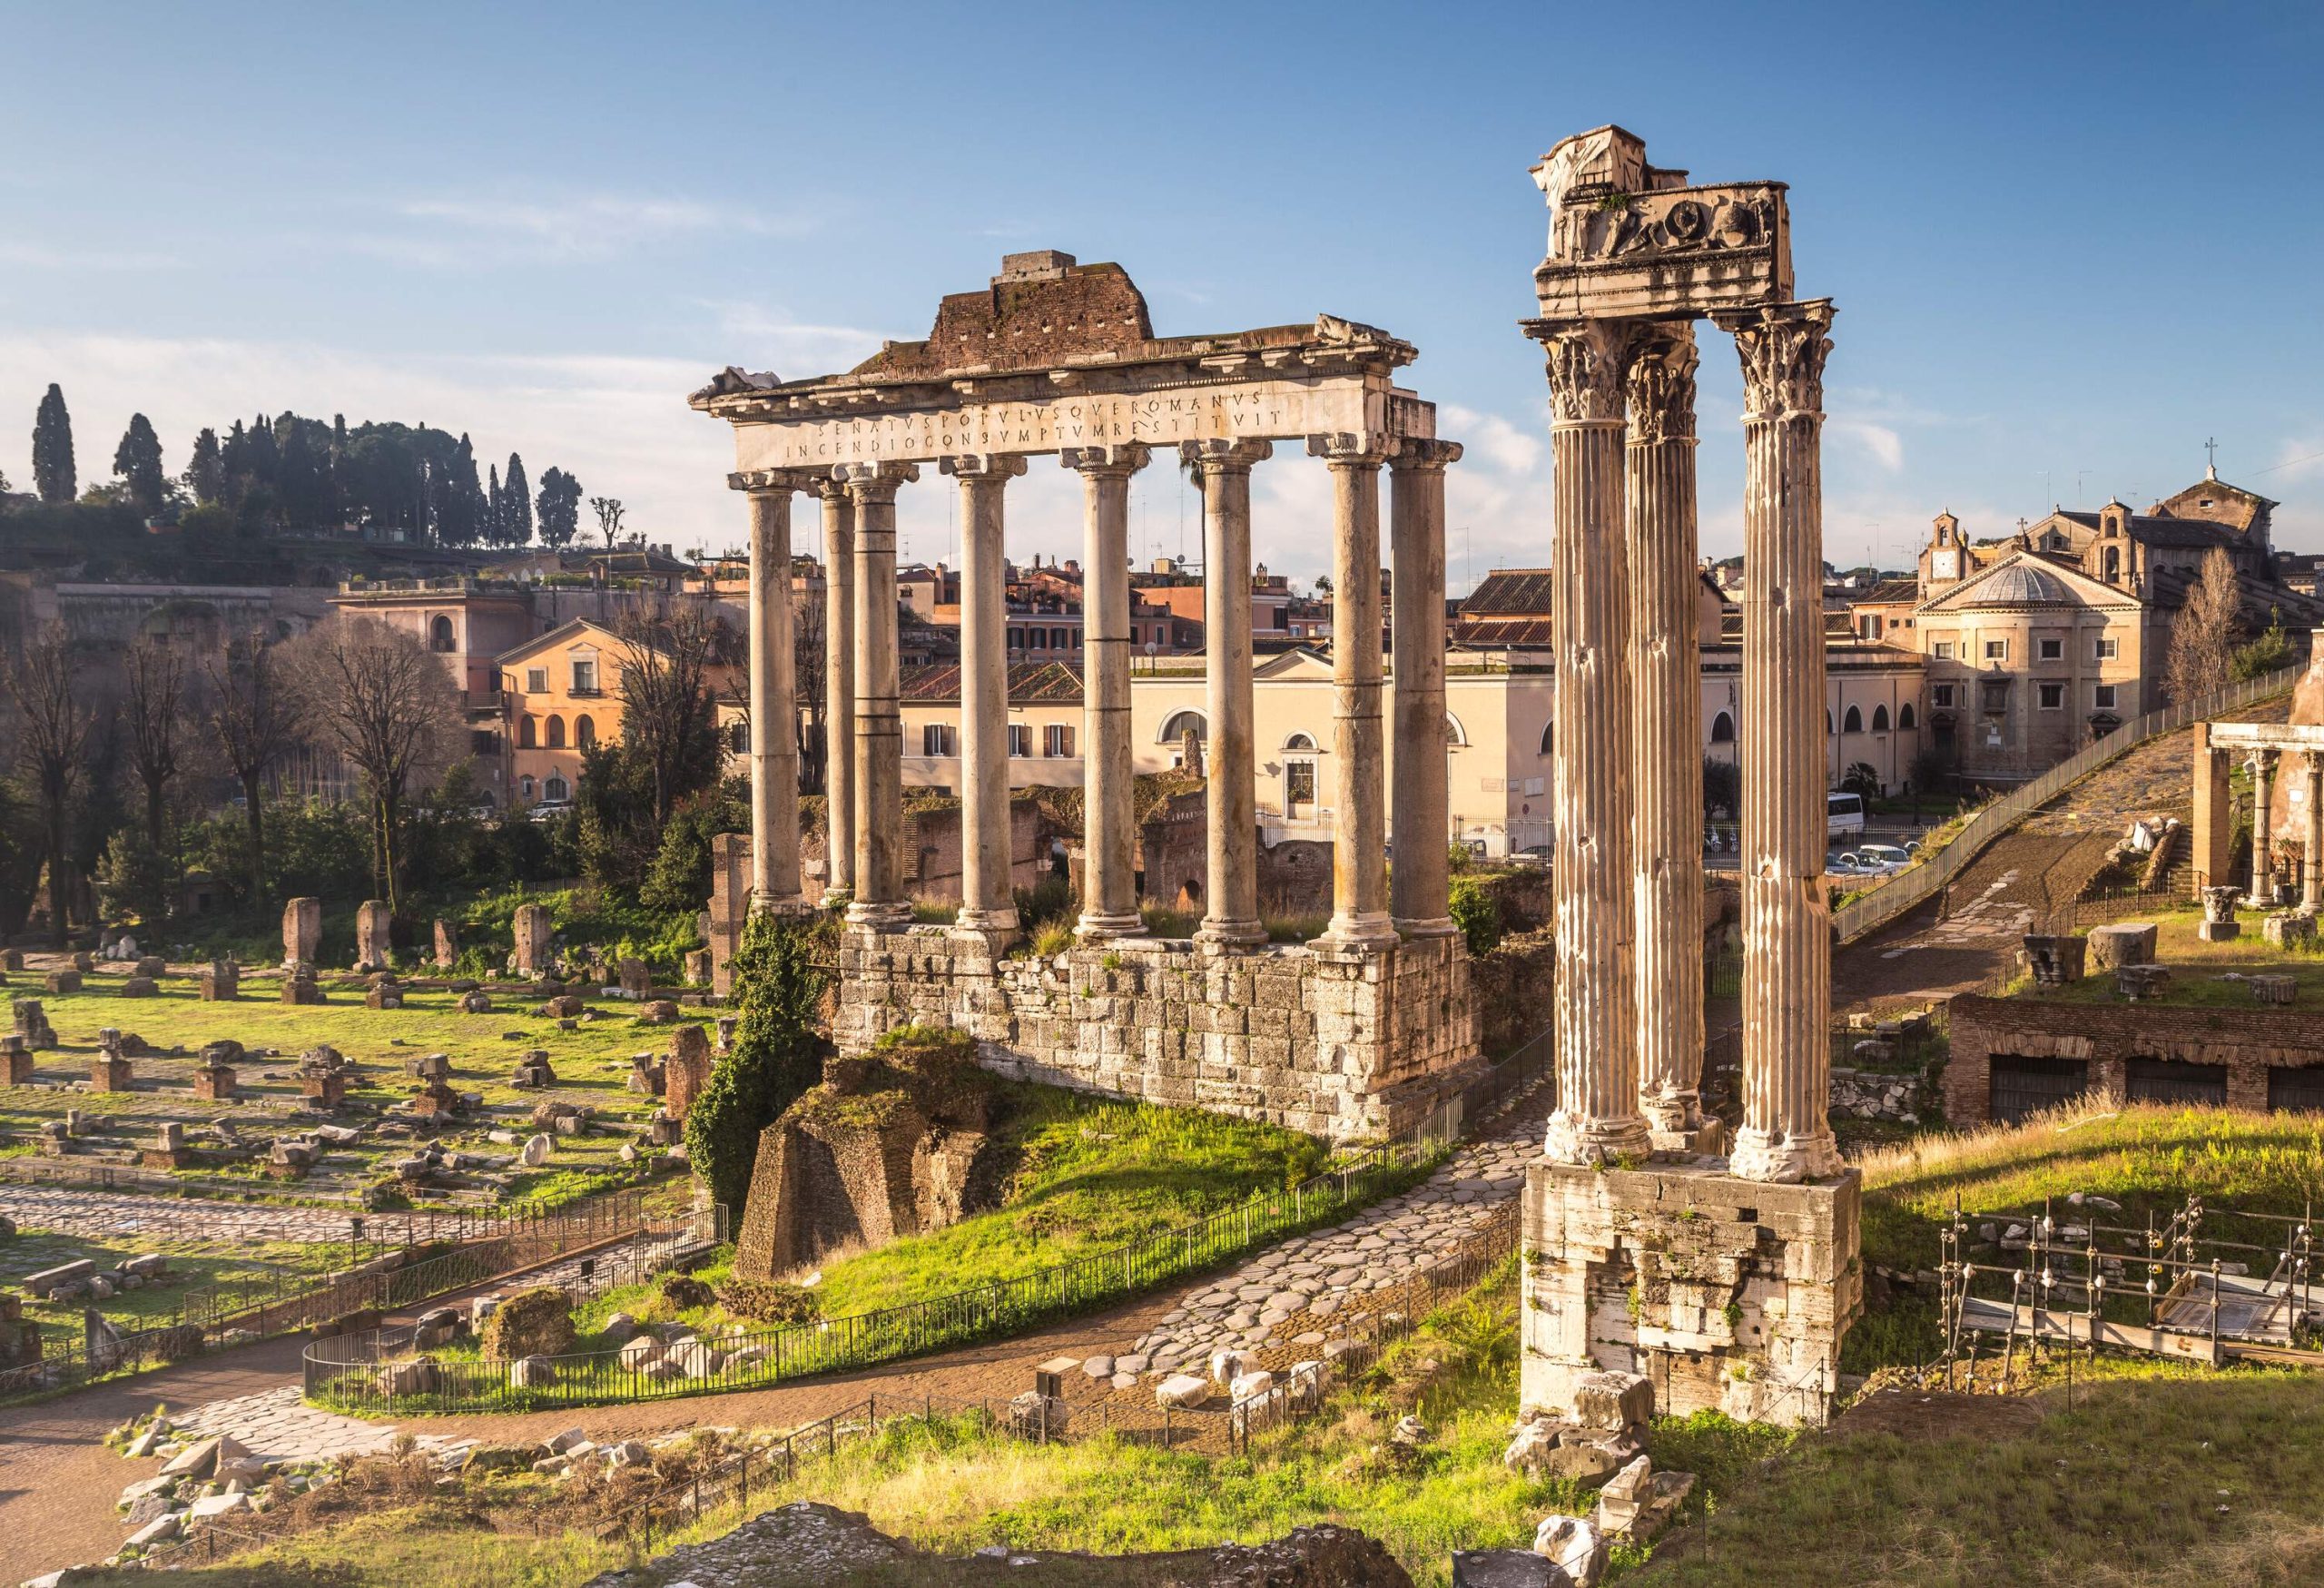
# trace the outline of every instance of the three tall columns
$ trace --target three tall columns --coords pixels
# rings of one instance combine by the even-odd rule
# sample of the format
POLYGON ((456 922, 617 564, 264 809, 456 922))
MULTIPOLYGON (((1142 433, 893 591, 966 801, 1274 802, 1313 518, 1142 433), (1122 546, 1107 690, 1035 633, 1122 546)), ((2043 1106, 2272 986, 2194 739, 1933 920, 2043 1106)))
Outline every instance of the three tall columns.
POLYGON ((1462 455, 1459 443, 1408 438, 1399 440, 1392 463, 1393 705, 1394 740, 1390 818, 1396 851, 1390 876, 1390 912, 1394 930, 1408 937, 1441 937, 1458 932, 1449 915, 1449 853, 1451 832, 1445 682, 1445 470, 1462 455))
POLYGON ((939 467, 960 480, 962 538, 960 654, 960 733, 962 841, 962 901, 956 922, 964 932, 1012 932, 1019 923, 1011 889, 1011 833, 1009 774, 1006 578, 1003 488, 1008 479, 1026 473, 1027 462, 1021 455, 985 454, 945 458, 939 467))
POLYGON ((799 761, 792 597, 791 496, 812 486, 809 477, 790 471, 764 470, 730 476, 730 485, 747 491, 750 508, 749 685, 752 712, 750 749, 753 825, 752 910, 797 906, 802 895, 799 836, 799 761))
POLYGON ((1128 535, 1129 478, 1150 460, 1150 449, 1142 443, 1064 449, 1060 462, 1081 474, 1085 492, 1083 614, 1084 621, 1084 768, 1085 859, 1083 902, 1077 932, 1085 940, 1138 935, 1146 931, 1137 899, 1130 685, 1130 638, 1128 535))
POLYGON ((1746 446, 1741 863, 1745 951, 1750 968, 1743 981, 1743 1118, 1730 1161, 1735 1174, 1785 1182, 1838 1173, 1843 1164, 1828 1119, 1830 960, 1829 913, 1823 873, 1827 846, 1820 473, 1821 391, 1833 308, 1821 300, 1715 316, 1735 337, 1744 377, 1746 446))
POLYGON ((855 542, 853 502, 847 485, 825 474, 816 481, 815 493, 821 500, 825 560, 824 653, 825 662, 825 881, 827 904, 843 903, 853 894, 855 869, 855 542))
POLYGON ((1198 943, 1216 949, 1256 946, 1267 941, 1256 902, 1256 825, 1252 646, 1251 466, 1272 456, 1271 442, 1213 439, 1181 443, 1181 459, 1199 479, 1204 507, 1206 699, 1208 735, 1206 747, 1207 845, 1206 914, 1196 936, 1198 943))
POLYGON ((1379 503, 1381 466, 1394 445, 1390 439, 1357 434, 1310 437, 1306 449, 1328 464, 1334 499, 1333 658, 1334 693, 1334 909, 1324 940, 1336 948, 1362 950, 1393 942, 1396 936, 1388 908, 1384 766, 1386 753, 1382 715, 1383 656, 1379 503))
POLYGON ((902 806, 896 563, 895 498, 898 488, 919 478, 915 464, 884 462, 837 465, 833 476, 847 488, 855 516, 854 662, 855 720, 853 797, 856 886, 846 913, 851 923, 893 926, 911 920, 911 904, 903 890, 896 815, 902 806))

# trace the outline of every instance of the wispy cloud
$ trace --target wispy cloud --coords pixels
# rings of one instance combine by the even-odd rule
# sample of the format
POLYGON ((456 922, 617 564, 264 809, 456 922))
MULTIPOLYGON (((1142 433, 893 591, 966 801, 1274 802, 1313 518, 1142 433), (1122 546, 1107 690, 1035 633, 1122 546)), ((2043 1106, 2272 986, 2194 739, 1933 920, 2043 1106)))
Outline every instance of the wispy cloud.
POLYGON ((28 269, 122 271, 178 269, 183 267, 185 261, 172 254, 141 251, 115 251, 84 248, 62 249, 34 242, 13 241, 0 242, 0 264, 28 269))
POLYGON ((399 198, 377 207, 365 222, 335 232, 308 234, 306 241, 434 270, 527 261, 597 259, 678 239, 724 235, 796 239, 817 231, 822 219, 814 213, 775 213, 753 207, 684 197, 653 196, 607 192, 548 195, 482 192, 399 198))
POLYGON ((1858 446, 1884 469, 1892 473, 1901 471, 1904 465, 1904 446, 1900 432, 1890 426, 1854 418, 1836 419, 1827 420, 1829 433, 1858 446))
POLYGON ((777 307, 740 301, 697 299, 693 301, 714 316, 722 345, 733 348, 732 361, 754 369, 773 368, 789 379, 852 367, 877 351, 889 334, 857 327, 807 322, 777 307))

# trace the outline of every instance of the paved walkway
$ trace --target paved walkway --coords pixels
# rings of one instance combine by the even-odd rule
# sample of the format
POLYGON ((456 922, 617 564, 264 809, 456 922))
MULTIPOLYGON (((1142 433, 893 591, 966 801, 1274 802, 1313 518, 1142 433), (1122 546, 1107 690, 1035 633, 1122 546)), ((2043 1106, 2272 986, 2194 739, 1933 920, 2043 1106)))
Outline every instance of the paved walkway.
POLYGON ((1295 1321, 1328 1320, 1360 1306, 1365 1295, 1398 1285, 1447 1251, 1523 1189, 1525 1162, 1539 1156, 1551 1086, 1543 1085, 1462 1148, 1422 1185, 1365 1209, 1344 1223, 1285 1240, 1248 1259, 1236 1269, 1186 1293, 1115 1368, 1129 1374, 1198 1363, 1220 1346, 1256 1349, 1295 1321))
MULTIPOLYGON (((235 1243, 273 1241, 320 1243, 345 1242, 350 1234, 350 1211, 283 1205, 182 1199, 0 1181, 0 1212, 22 1226, 91 1237, 136 1236, 235 1243)), ((429 1239, 431 1228, 449 1233, 455 1223, 448 1216, 434 1225, 425 1214, 362 1213, 367 1243, 402 1243, 408 1224, 414 1239, 429 1239)), ((472 1218, 468 1228, 482 1234, 489 1222, 472 1218)))

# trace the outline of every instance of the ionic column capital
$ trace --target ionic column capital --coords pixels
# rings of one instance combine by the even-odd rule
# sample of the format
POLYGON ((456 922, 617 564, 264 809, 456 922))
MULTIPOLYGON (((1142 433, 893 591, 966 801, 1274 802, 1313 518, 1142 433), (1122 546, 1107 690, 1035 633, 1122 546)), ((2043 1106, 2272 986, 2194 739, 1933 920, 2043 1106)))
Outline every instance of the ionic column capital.
POLYGON ((832 477, 842 484, 859 506, 869 504, 892 504, 900 486, 919 480, 920 471, 916 464, 893 461, 835 464, 832 477))
POLYGON ((1747 419, 1764 420, 1821 415, 1822 377, 1831 344, 1828 334, 1835 311, 1829 299, 1714 313, 1713 321, 1734 335, 1744 378, 1747 419))
POLYGON ((1431 438, 1405 438, 1399 439, 1390 465, 1397 475, 1413 475, 1442 471, 1449 465, 1461 459, 1464 450, 1460 443, 1431 438))
POLYGON ((1205 475, 1248 474, 1252 466, 1273 457, 1271 441, 1211 439, 1180 442, 1181 463, 1205 475))
POLYGON ((821 483, 821 477, 809 470, 771 469, 730 472, 727 478, 728 488, 755 494, 815 491, 821 483))
POLYGON ((850 488, 846 481, 837 477, 835 469, 813 473, 806 488, 820 500, 825 503, 842 503, 852 501, 850 488))
POLYGON ((1534 321, 1524 322, 1527 334, 1543 344, 1551 395, 1553 428, 1620 425, 1624 414, 1624 374, 1640 328, 1636 321, 1581 319, 1578 321, 1534 321))
POLYGON ((1377 469, 1398 450, 1398 439, 1369 432, 1336 432, 1311 435, 1305 439, 1306 455, 1324 459, 1333 469, 1377 469))
POLYGON ((2245 763, 2246 768, 2256 775, 2272 775, 2278 767, 2280 751, 2275 746, 2258 746, 2253 749, 2245 763))
POLYGON ((1125 477, 1147 466, 1151 459, 1151 449, 1141 441, 1064 449, 1059 454, 1061 466, 1087 476, 1119 475, 1125 477))
POLYGON ((980 479, 1005 479, 1025 475, 1029 466, 1026 458, 1020 454, 954 454, 938 459, 940 473, 965 480, 980 479))
POLYGON ((1625 378, 1630 443, 1635 446, 1678 442, 1690 444, 1696 439, 1696 376, 1699 360, 1690 321, 1657 326, 1641 336, 1633 352, 1625 378))

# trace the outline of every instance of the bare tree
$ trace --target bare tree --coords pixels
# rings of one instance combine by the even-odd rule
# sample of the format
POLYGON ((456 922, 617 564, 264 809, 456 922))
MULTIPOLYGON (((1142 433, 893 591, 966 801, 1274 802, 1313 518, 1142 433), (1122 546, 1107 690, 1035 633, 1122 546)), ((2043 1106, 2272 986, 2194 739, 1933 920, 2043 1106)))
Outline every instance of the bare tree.
POLYGON ((2189 588, 2183 605, 2172 623, 2164 684, 2174 705, 2191 703, 2226 687, 2231 679, 2235 653, 2243 636, 2240 588, 2231 560, 2224 549, 2216 547, 2205 555, 2198 579, 2189 588))
POLYGON ((62 626, 50 626, 0 666, 0 684, 17 710, 19 755, 34 786, 44 828, 53 942, 61 948, 66 942, 72 888, 67 842, 75 794, 84 783, 94 715, 76 691, 71 644, 62 626))
POLYGON ((267 891, 263 798, 269 775, 302 738, 300 705, 281 662, 262 636, 254 633, 231 642, 203 664, 212 692, 212 705, 205 720, 218 752, 242 790, 248 834, 252 902, 263 904, 267 891))
POLYGON ((415 635, 371 618, 341 618, 311 630, 286 646, 286 660, 309 710, 312 731, 361 774, 369 802, 374 846, 374 874, 392 912, 401 907, 401 833, 407 800, 453 759, 462 720, 458 698, 440 660, 415 635))
POLYGON ((166 643, 148 638, 133 645, 124 656, 123 714, 126 721, 129 761, 145 792, 147 836, 152 850, 158 854, 163 850, 168 788, 180 771, 184 735, 188 678, 184 664, 176 651, 166 643))
POLYGON ((651 771, 654 821, 657 827, 667 821, 682 797, 716 778, 719 761, 710 669, 734 648, 726 627, 698 607, 687 606, 626 616, 619 626, 624 648, 621 668, 624 742, 651 771))
POLYGON ((614 548, 619 533, 624 514, 624 505, 620 499, 607 497, 592 497, 589 501, 598 518, 601 532, 605 538, 606 547, 609 551, 614 548))

